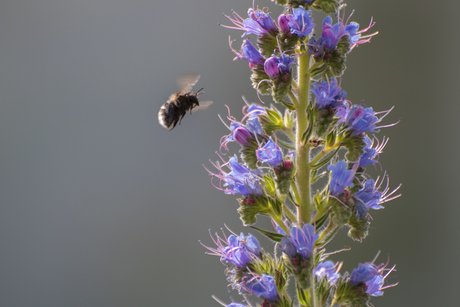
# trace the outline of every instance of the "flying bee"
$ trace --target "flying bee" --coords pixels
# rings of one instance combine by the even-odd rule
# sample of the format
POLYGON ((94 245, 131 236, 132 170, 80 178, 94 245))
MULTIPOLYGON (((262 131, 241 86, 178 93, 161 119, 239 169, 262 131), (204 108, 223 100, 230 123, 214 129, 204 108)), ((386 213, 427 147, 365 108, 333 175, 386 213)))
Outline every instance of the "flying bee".
POLYGON ((179 123, 180 124, 182 119, 189 110, 191 115, 193 109, 204 109, 208 107, 212 104, 212 101, 205 101, 201 102, 201 107, 197 96, 202 93, 203 87, 195 93, 191 91, 192 87, 198 82, 200 75, 195 74, 193 75, 187 75, 180 77, 178 81, 181 87, 180 91, 171 95, 166 103, 162 105, 159 111, 158 116, 159 123, 164 127, 170 131, 179 123))

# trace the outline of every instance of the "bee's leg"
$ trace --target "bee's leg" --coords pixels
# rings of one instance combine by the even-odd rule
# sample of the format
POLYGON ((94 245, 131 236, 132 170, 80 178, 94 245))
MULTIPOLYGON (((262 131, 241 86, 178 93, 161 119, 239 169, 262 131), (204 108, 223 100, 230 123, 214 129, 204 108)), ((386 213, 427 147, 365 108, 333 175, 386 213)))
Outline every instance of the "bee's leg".
POLYGON ((179 126, 181 123, 181 121, 183 117, 184 117, 186 113, 184 113, 181 117, 179 121, 179 126))
POLYGON ((167 131, 169 132, 170 131, 177 125, 178 121, 177 119, 175 120, 174 121, 172 127, 167 131))

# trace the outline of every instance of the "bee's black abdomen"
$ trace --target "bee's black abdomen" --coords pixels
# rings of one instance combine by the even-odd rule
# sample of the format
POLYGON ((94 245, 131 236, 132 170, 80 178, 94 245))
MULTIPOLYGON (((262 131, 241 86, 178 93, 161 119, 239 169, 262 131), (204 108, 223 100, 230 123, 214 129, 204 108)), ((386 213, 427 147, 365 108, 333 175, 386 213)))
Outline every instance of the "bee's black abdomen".
POLYGON ((170 98, 171 100, 167 101, 160 109, 158 116, 159 123, 164 127, 170 130, 172 130, 177 124, 185 115, 188 111, 199 105, 197 96, 192 93, 188 93, 184 95, 177 95, 177 94, 170 98))

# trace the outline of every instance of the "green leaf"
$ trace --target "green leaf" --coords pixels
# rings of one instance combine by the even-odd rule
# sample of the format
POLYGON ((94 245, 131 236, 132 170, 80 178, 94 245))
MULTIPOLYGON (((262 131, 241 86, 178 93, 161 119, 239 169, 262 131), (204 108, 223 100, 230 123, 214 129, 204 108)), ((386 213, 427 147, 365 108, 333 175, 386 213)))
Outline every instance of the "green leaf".
POLYGON ((258 231, 263 235, 272 240, 276 242, 280 242, 281 240, 284 236, 275 232, 270 231, 266 230, 253 226, 249 226, 249 227, 254 229, 258 231))

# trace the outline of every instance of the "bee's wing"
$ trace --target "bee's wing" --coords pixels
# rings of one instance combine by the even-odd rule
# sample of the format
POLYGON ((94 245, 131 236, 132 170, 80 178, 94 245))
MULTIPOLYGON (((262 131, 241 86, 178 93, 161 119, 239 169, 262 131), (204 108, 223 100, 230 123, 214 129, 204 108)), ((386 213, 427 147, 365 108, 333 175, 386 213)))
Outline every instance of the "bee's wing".
POLYGON ((194 108, 193 107, 193 111, 200 111, 198 110, 202 111, 205 110, 209 108, 213 102, 214 101, 200 101, 198 106, 194 108))
POLYGON ((178 76, 178 82, 180 86, 181 89, 179 93, 182 95, 187 93, 191 91, 192 87, 197 83, 200 77, 200 75, 198 74, 189 74, 185 75, 181 75, 179 78, 178 76))

